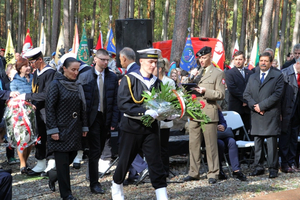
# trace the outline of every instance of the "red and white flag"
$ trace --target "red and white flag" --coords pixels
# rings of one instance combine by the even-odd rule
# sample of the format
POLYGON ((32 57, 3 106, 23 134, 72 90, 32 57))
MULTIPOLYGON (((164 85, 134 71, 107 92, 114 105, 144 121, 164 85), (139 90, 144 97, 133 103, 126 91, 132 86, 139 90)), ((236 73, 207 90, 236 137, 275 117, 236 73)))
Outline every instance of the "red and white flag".
POLYGON ((21 56, 22 54, 22 58, 24 54, 28 51, 32 49, 33 49, 33 47, 32 40, 30 36, 30 31, 28 27, 24 43, 23 44, 22 52, 21 56))
POLYGON ((72 49, 71 53, 74 53, 77 57, 77 54, 79 46, 79 40, 78 27, 76 22, 75 24, 74 33, 75 31, 74 35, 72 49))
POLYGON ((103 49, 103 39, 101 30, 100 30, 98 39, 97 44, 95 48, 96 50, 103 49))
POLYGON ((213 54, 213 64, 217 67, 223 70, 224 69, 224 65, 223 67, 225 60, 225 52, 223 44, 223 39, 221 33, 221 31, 220 30, 217 38, 219 41, 216 43, 213 54))
POLYGON ((235 45, 233 50, 232 57, 231 56, 232 62, 231 60, 230 66, 231 68, 234 67, 233 61, 234 55, 237 51, 239 51, 238 39, 236 39, 235 45))

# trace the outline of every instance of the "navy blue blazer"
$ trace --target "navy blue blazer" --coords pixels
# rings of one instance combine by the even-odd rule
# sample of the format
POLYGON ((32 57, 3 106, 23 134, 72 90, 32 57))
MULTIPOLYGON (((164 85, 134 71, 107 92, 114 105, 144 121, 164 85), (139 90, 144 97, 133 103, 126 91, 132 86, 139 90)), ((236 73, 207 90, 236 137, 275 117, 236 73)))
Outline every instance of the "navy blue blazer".
POLYGON ((134 63, 127 72, 127 74, 131 72, 138 71, 140 70, 140 66, 136 63, 134 63))

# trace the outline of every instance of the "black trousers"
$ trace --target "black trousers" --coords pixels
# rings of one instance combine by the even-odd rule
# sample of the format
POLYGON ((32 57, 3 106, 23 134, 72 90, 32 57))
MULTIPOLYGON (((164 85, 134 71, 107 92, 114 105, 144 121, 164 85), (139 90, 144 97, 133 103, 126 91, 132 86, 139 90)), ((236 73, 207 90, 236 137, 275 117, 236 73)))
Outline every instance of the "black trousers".
POLYGON ((89 171, 90 183, 90 187, 94 187, 96 185, 100 184, 98 181, 99 176, 98 173, 98 163, 104 147, 106 139, 107 133, 107 131, 105 127, 105 122, 103 118, 103 113, 98 111, 96 119, 89 129, 89 133, 87 134, 89 146, 89 171))
POLYGON ((70 171, 69 166, 73 161, 77 154, 77 151, 74 151, 70 152, 54 152, 54 156, 56 165, 57 179, 58 179, 59 187, 60 194, 62 198, 65 198, 72 194, 71 190, 70 179, 70 171))
POLYGON ((170 128, 166 128, 168 129, 160 129, 160 140, 161 154, 161 158, 163 163, 163 167, 168 177, 169 175, 169 161, 168 144, 170 132, 170 128))
POLYGON ((40 137, 41 144, 38 144, 35 146, 36 148, 35 158, 39 160, 45 159, 46 157, 46 147, 47 137, 46 130, 46 126, 43 120, 41 119, 40 114, 38 111, 36 114, 36 121, 37 125, 38 137, 40 137))
POLYGON ((12 198, 12 177, 10 173, 4 171, 0 171, 0 199, 3 200, 11 200, 12 198))
POLYGON ((166 181, 166 174, 162 164, 160 150, 159 145, 159 137, 157 133, 145 134, 133 134, 122 130, 122 135, 120 143, 119 154, 119 162, 114 174, 113 179, 115 183, 119 184, 123 183, 126 175, 130 166, 137 154, 141 148, 145 156, 148 166, 150 178, 152 185, 155 189, 161 188, 167 186, 166 181))
POLYGON ((255 168, 259 170, 264 169, 263 162, 264 164, 264 158, 265 160, 263 149, 264 141, 265 137, 267 141, 267 155, 269 166, 269 171, 278 171, 278 161, 277 142, 277 136, 264 137, 262 136, 256 136, 254 137, 255 151, 255 157, 254 164, 255 168))

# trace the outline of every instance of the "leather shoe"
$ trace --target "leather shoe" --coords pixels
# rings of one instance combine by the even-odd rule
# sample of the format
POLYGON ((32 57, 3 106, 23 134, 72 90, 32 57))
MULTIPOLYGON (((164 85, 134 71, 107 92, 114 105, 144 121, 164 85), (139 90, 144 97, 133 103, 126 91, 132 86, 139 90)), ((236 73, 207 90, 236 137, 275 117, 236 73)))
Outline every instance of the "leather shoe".
POLYGON ((27 174, 28 172, 27 171, 27 167, 22 167, 20 170, 21 174, 27 174))
POLYGON ((218 181, 214 178, 209 178, 208 181, 209 184, 214 184, 218 181))
POLYGON ((40 176, 43 177, 49 177, 49 176, 48 172, 42 172, 40 176))
POLYGON ((245 175, 240 171, 236 171, 238 172, 233 172, 233 177, 238 179, 242 181, 246 181, 247 179, 245 175))
POLYGON ((55 182, 54 182, 49 179, 48 185, 50 189, 50 190, 54 192, 55 190, 55 182))
POLYGON ((295 166, 297 165, 293 164, 292 163, 291 167, 294 171, 295 172, 300 172, 300 169, 295 166))
POLYGON ((219 176, 219 180, 226 180, 227 178, 227 177, 223 170, 221 169, 220 168, 219 176))
POLYGON ((264 174, 264 170, 263 169, 261 170, 255 169, 253 172, 249 173, 249 176, 254 176, 263 175, 264 174))
POLYGON ((269 178, 274 178, 278 177, 278 172, 276 171, 270 171, 269 174, 269 178))
POLYGON ((80 169, 81 165, 80 163, 73 163, 73 168, 76 169, 80 169))
POLYGON ((32 170, 28 170, 28 171, 27 175, 30 176, 38 176, 43 172, 36 172, 32 170))
POLYGON ((280 168, 281 172, 286 173, 293 173, 294 171, 291 167, 287 166, 288 167, 282 167, 280 168))
POLYGON ((140 175, 137 181, 137 184, 141 182, 147 177, 148 173, 148 168, 145 168, 140 174, 140 175))
POLYGON ((92 187, 91 188, 91 192, 95 194, 104 194, 105 193, 101 186, 102 185, 96 185, 92 187))
POLYGON ((198 178, 190 177, 192 176, 188 176, 184 178, 183 181, 186 182, 190 181, 199 180, 198 178))
POLYGON ((75 198, 71 193, 67 198, 63 198, 63 200, 77 200, 77 198, 75 198))
POLYGON ((136 183, 138 179, 131 179, 127 178, 125 181, 124 179, 123 186, 132 185, 136 183))

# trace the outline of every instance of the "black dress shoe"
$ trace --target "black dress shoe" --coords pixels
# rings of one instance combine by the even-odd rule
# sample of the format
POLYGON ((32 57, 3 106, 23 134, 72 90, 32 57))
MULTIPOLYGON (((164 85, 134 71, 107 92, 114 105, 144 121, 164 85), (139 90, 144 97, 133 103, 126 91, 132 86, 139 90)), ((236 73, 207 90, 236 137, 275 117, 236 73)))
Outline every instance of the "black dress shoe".
POLYGON ((81 165, 80 163, 73 163, 73 168, 76 169, 80 169, 81 165))
POLYGON ((220 170, 219 175, 219 180, 226 180, 227 178, 227 177, 223 170, 220 170))
POLYGON ((101 186, 102 185, 98 185, 91 187, 91 192, 95 194, 104 194, 105 193, 101 186))
POLYGON ((28 167, 22 167, 20 170, 21 174, 27 174, 28 173, 27 168, 28 167))
POLYGON ((76 200, 78 199, 73 196, 73 195, 69 195, 68 197, 62 199, 65 200, 76 200))
POLYGON ((131 179, 127 178, 125 181, 124 179, 123 186, 132 185, 136 183, 138 179, 131 179))
POLYGON ((300 169, 295 166, 297 165, 293 164, 292 163, 291 167, 294 171, 295 172, 300 172, 300 169))
POLYGON ((50 189, 50 190, 54 192, 55 190, 55 182, 54 182, 49 179, 48 184, 48 185, 50 189))
POLYGON ((190 181, 199 180, 198 178, 190 177, 192 176, 188 176, 184 178, 183 181, 186 182, 190 181))
POLYGON ((32 170, 26 170, 28 171, 27 175, 30 176, 38 176, 43 172, 36 172, 32 170))
POLYGON ((233 177, 238 179, 242 181, 246 181, 247 179, 245 175, 240 171, 236 171, 238 172, 233 172, 233 177))
POLYGON ((249 173, 249 176, 254 176, 263 175, 264 174, 264 170, 261 170, 255 169, 253 172, 249 173))
POLYGON ((49 177, 49 176, 48 172, 42 172, 40 176, 43 177, 49 177))
POLYGON ((137 181, 137 184, 141 182, 147 177, 148 173, 148 168, 145 168, 140 174, 140 175, 137 181))
POLYGON ((214 184, 218 181, 214 178, 209 178, 208 181, 209 184, 214 184))
POLYGON ((269 178, 274 178, 278 177, 278 172, 276 171, 270 171, 269 174, 269 178))

